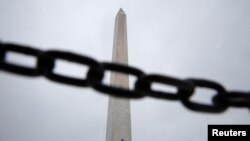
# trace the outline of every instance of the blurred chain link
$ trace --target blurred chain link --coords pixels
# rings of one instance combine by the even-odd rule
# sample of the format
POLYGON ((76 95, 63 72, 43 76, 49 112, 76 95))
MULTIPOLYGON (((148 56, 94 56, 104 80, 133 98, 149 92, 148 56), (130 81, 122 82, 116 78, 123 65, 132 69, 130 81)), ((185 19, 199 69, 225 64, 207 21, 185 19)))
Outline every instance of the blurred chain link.
POLYGON ((105 94, 123 98, 131 98, 135 99, 142 98, 146 96, 167 100, 178 100, 187 108, 194 111, 214 113, 220 113, 231 107, 250 108, 250 92, 232 91, 228 91, 219 83, 208 80, 190 78, 183 80, 164 75, 154 74, 146 74, 140 69, 125 65, 115 63, 103 62, 99 62, 89 57, 68 52, 53 50, 43 51, 31 47, 9 43, 0 43, 0 69, 11 73, 33 77, 43 76, 52 81, 82 87, 91 87, 96 90, 105 94), (85 78, 75 78, 54 73, 55 64, 57 59, 69 61, 83 65, 88 67, 88 71, 85 78), (112 71, 135 76, 137 79, 132 89, 128 89, 107 85, 103 83, 104 74, 108 71, 112 71), (34 68, 13 64, 6 61, 6 56, 7 52, 13 52, 25 55, 33 56, 38 60, 34 68), (198 103, 190 100, 195 93, 195 89, 199 87, 210 89, 216 91, 216 93, 212 98, 212 103, 211 105, 200 102, 198 103), (176 93, 166 91, 154 90, 152 88, 152 83, 160 83, 164 85, 176 87, 177 91, 176 93))

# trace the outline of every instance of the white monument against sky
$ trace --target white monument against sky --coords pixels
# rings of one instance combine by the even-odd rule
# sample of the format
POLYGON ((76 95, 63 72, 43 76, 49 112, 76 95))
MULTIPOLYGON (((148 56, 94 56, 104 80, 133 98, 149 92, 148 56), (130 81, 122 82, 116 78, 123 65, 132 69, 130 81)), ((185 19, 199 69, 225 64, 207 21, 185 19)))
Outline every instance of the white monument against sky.
MULTIPOLYGON (((107 130, 106 135, 106 141, 131 141, 131 129, 130 108, 130 103, 129 99, 124 99, 116 98, 111 96, 109 97, 108 112, 107 130)), ((112 61, 117 63, 121 63, 127 65, 128 63, 127 37, 127 33, 126 16, 123 10, 121 8, 116 16, 114 33, 113 46, 112 61)), ((130 76, 113 72, 111 74, 111 85, 125 88, 129 88, 129 77, 130 76)))

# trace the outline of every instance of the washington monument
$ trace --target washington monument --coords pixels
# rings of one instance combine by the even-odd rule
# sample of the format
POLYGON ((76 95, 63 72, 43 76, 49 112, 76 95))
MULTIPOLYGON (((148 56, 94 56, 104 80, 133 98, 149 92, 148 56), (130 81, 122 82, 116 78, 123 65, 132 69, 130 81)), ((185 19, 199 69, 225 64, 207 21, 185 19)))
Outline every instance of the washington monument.
MULTIPOLYGON (((109 96, 108 113, 107 128, 106 137, 106 141, 131 141, 131 129, 130 108, 130 103, 129 99, 122 99, 109 96)), ((121 9, 120 9, 116 16, 114 34, 113 45, 112 62, 119 63, 126 65, 128 65, 128 60, 127 39, 127 33, 126 16, 123 10, 121 9)), ((116 86, 124 88, 129 88, 129 80, 128 75, 123 75, 118 73, 112 72, 111 75, 111 84, 112 86, 116 86)))

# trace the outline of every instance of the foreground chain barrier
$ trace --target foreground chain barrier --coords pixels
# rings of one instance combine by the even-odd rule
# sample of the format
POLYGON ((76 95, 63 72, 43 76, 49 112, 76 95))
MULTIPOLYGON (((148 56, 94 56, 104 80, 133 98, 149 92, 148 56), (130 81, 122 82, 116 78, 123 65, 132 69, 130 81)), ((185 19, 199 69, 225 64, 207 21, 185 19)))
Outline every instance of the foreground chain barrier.
POLYGON ((186 107, 191 110, 196 111, 214 113, 220 113, 225 111, 229 107, 250 108, 250 92, 228 91, 220 84, 209 80, 193 79, 187 79, 183 80, 157 74, 146 74, 140 69, 116 63, 100 62, 86 56, 80 55, 74 53, 52 50, 44 51, 21 45, 6 43, 0 43, 0 69, 4 71, 26 76, 33 77, 43 76, 52 81, 82 87, 91 87, 100 92, 117 97, 138 99, 147 96, 161 99, 174 100, 178 100, 186 107), (74 78, 57 74, 53 70, 57 59, 65 60, 84 65, 88 67, 88 72, 86 75, 85 79, 81 78, 74 78), (133 89, 128 89, 106 85, 102 83, 103 78, 106 71, 113 71, 130 75, 134 75, 137 79, 134 85, 133 89), (13 64, 6 61, 6 55, 8 52, 12 52, 35 57, 37 60, 36 66, 32 68, 20 65, 13 64), (193 102, 190 100, 197 87, 201 87, 211 89, 216 91, 215 97, 213 96, 211 105, 201 103, 193 102), (154 82, 177 87, 177 92, 175 93, 152 90, 151 86, 154 82))

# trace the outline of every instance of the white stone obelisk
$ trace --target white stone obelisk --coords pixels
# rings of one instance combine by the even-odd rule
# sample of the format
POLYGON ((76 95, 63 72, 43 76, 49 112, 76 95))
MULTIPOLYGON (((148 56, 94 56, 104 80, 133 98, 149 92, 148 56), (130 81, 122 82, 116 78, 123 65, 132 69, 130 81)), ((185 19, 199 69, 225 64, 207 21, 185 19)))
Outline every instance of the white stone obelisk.
MULTIPOLYGON (((117 98, 111 96, 109 97, 108 112, 107 128, 106 137, 106 141, 131 141, 131 128, 130 107, 130 103, 129 99, 125 99, 117 98)), ((121 9, 120 9, 116 17, 115 22, 115 26, 113 44, 113 48, 112 61, 117 63, 121 63, 127 65, 128 63, 127 37, 126 16, 123 10, 121 9)), ((125 88, 129 88, 129 80, 128 75, 123 75, 118 73, 112 72, 111 75, 111 85, 120 87, 125 88)))

